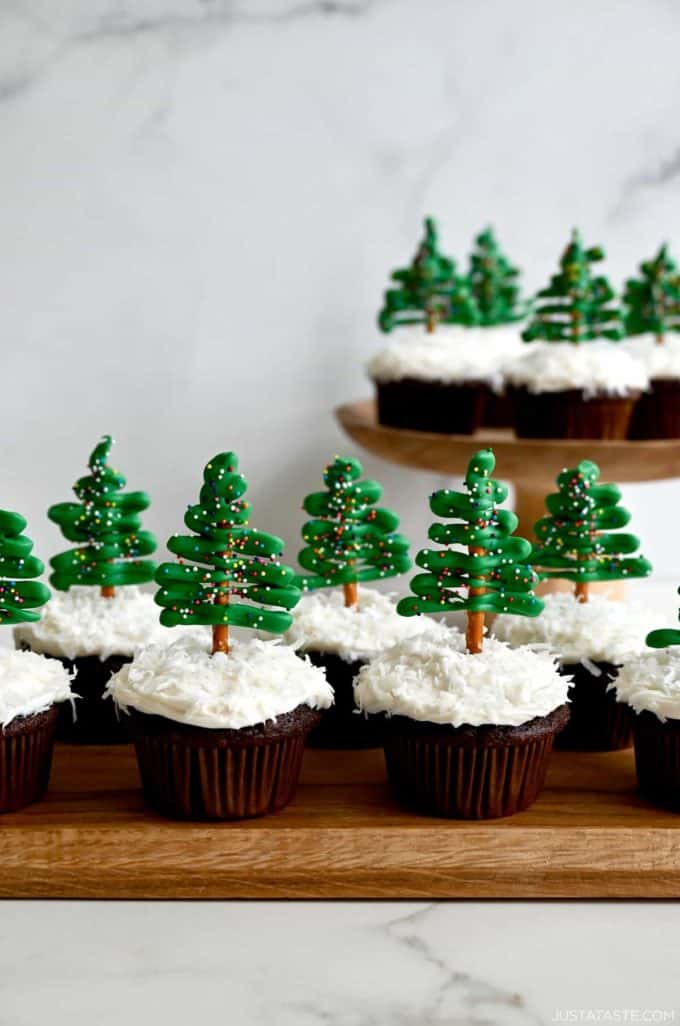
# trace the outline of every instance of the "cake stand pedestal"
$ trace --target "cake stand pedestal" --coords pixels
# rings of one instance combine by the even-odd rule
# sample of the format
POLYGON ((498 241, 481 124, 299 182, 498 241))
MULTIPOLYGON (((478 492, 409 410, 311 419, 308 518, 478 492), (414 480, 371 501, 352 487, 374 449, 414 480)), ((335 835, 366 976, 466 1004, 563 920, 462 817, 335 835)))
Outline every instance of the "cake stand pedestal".
MULTIPOLYGON (((509 429, 483 429, 473 435, 447 435, 386 427, 378 424, 375 402, 370 399, 340 405, 334 412, 344 431, 362 448, 392 463, 442 474, 462 476, 473 453, 481 448, 493 447, 500 477, 513 483, 515 490, 515 510, 519 518, 521 534, 532 538, 534 522, 545 513, 544 502, 546 494, 555 489, 555 478, 562 468, 575 465, 583 459, 592 459, 600 467, 603 479, 618 482, 639 482, 680 478, 680 439, 660 439, 640 441, 614 441, 559 439, 520 439, 509 429)), ((620 591, 615 583, 592 586, 613 595, 620 591)), ((543 582, 551 591, 569 588, 565 581, 543 582)))

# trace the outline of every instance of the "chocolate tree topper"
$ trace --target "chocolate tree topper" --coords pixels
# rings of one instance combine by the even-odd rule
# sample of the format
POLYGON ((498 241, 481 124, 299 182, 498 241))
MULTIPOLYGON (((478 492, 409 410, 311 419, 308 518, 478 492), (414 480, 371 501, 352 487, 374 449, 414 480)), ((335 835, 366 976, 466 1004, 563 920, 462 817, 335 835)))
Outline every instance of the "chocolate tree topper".
POLYGON ((613 301, 614 292, 606 277, 594 275, 590 266, 604 258, 604 251, 599 247, 584 248, 579 233, 574 230, 571 241, 561 257, 559 272, 551 278, 549 285, 537 293, 537 301, 532 319, 522 336, 525 341, 542 340, 550 342, 567 342, 576 344, 600 338, 618 340, 623 337, 620 309, 613 301))
POLYGON ((412 324, 424 324, 428 332, 433 332, 439 322, 467 324, 477 323, 478 313, 467 282, 456 274, 455 261, 440 254, 436 226, 433 218, 426 218, 425 223, 425 233, 410 267, 392 272, 391 277, 397 286, 387 290, 384 297, 384 304, 378 318, 379 327, 386 333, 398 326, 412 324))
POLYGON ((111 436, 104 436, 89 457, 90 474, 79 479, 73 489, 79 501, 59 503, 48 508, 48 517, 59 526, 66 540, 76 543, 76 548, 57 555, 50 560, 52 571, 49 582, 59 590, 67 590, 73 585, 100 585, 102 597, 113 598, 116 587, 144 583, 153 579, 156 563, 142 558, 154 552, 157 542, 151 533, 141 529, 140 513, 151 504, 145 492, 123 492, 126 482, 122 475, 107 464, 112 441, 111 436))
POLYGON ((306 546, 299 554, 299 563, 308 574, 297 578, 299 586, 305 590, 337 586, 343 586, 346 606, 356 606, 358 602, 358 583, 391 577, 405 572, 411 565, 408 540, 396 532, 400 520, 392 510, 375 506, 383 494, 379 482, 361 478, 363 467, 356 459, 336 456, 333 462, 324 469, 324 482, 328 490, 309 494, 304 500, 303 509, 313 518, 302 527, 302 536, 306 546))
POLYGON ((549 514, 538 520, 535 526, 537 541, 532 553, 532 563, 539 571, 542 578, 560 578, 575 582, 575 595, 579 602, 588 602, 590 582, 613 581, 631 577, 645 577, 651 572, 651 564, 641 555, 631 556, 639 547, 639 541, 634 535, 619 531, 630 522, 630 513, 619 504, 621 496, 620 490, 616 484, 599 483, 600 470, 595 463, 584 459, 576 467, 563 470, 557 477, 558 492, 547 495, 545 502, 549 514))
POLYGON ((40 620, 40 614, 34 610, 47 602, 50 596, 49 588, 41 582, 33 580, 44 573, 44 564, 32 554, 33 542, 23 534, 27 522, 20 514, 0 509, 0 625, 12 625, 40 620))
POLYGON ((410 585, 415 597, 405 597, 398 604, 398 612, 403 615, 465 611, 467 615, 466 645, 469 653, 476 654, 482 651, 485 613, 502 613, 537 616, 543 608, 543 603, 532 591, 539 578, 528 563, 532 546, 526 539, 513 535, 519 523, 515 513, 498 507, 507 498, 507 487, 490 477, 496 465, 493 450, 485 449, 475 453, 468 465, 462 493, 445 488, 430 495, 430 508, 436 516, 454 520, 451 524, 435 522, 429 527, 428 536, 440 549, 423 549, 416 556, 416 564, 427 572, 414 576, 410 585))
POLYGON ((680 645, 680 630, 671 628, 662 628, 651 631, 646 638, 646 643, 649 647, 656 648, 664 648, 677 645, 680 645))
POLYGON ((676 264, 669 253, 665 243, 652 260, 644 262, 640 265, 640 278, 630 278, 626 283, 623 300, 626 308, 625 319, 627 335, 654 334, 657 343, 662 345, 668 332, 680 332, 680 275, 676 264))
POLYGON ((479 311, 479 321, 482 326, 491 326, 521 321, 527 314, 527 303, 520 297, 519 270, 510 263, 500 249, 492 229, 488 228, 475 238, 475 248, 471 254, 468 278, 472 294, 479 311))
POLYGON ((158 568, 155 578, 159 586, 154 600, 163 607, 159 622, 168 627, 181 625, 212 626, 212 652, 229 653, 229 625, 283 634, 293 622, 288 611, 296 605, 302 593, 295 585, 295 571, 279 562, 285 544, 280 538, 249 527, 251 504, 242 498, 247 489, 246 479, 238 471, 238 458, 232 451, 216 455, 205 467, 198 503, 187 508, 183 521, 192 534, 172 536, 168 541, 168 549, 179 558, 176 562, 164 562, 158 568))

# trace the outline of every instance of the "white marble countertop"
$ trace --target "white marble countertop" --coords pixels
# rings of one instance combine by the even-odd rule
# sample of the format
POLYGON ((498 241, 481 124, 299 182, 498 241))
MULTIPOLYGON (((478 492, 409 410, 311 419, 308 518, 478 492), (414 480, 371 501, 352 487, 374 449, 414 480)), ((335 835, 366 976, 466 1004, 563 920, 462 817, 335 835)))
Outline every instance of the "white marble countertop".
POLYGON ((564 1022, 669 1022, 680 1015, 680 910, 676 903, 438 903, 140 903, 4 902, 0 907, 4 925, 0 935, 0 1022, 5 1026, 111 1026, 213 1024, 240 1026, 475 1026, 564 1022))

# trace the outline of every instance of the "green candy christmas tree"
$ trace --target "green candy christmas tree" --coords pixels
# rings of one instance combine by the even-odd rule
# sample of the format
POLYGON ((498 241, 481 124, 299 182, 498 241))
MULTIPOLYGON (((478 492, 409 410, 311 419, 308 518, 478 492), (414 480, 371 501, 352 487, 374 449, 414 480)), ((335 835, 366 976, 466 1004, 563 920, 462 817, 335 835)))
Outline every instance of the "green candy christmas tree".
POLYGON ((49 561, 53 571, 49 582, 59 590, 67 590, 73 585, 100 585, 102 597, 113 598, 116 587, 144 583, 153 579, 155 562, 141 558, 154 552, 157 542, 151 533, 141 529, 140 513, 150 505, 149 497, 143 492, 122 492, 126 482, 122 475, 107 464, 112 441, 111 436, 104 436, 89 458, 90 474, 79 479, 73 489, 80 502, 57 503, 49 508, 48 517, 59 526, 66 540, 77 544, 76 548, 57 555, 49 561))
POLYGON ((618 340, 623 337, 620 309, 613 301, 614 292, 606 277, 593 275, 591 265, 605 258, 600 247, 584 248, 578 232, 574 230, 571 241, 560 259, 560 271, 551 278, 549 285, 537 293, 537 303, 532 320, 522 336, 525 341, 542 340, 550 342, 567 342, 575 344, 600 338, 618 340))
POLYGON ((44 564, 32 554, 33 542, 23 534, 27 522, 20 514, 10 511, 0 510, 0 625, 13 625, 40 620, 40 614, 34 610, 48 601, 50 594, 48 587, 39 581, 31 580, 40 576, 44 571, 44 564))
POLYGON ((455 520, 452 524, 432 523, 427 536, 442 549, 423 549, 416 556, 417 565, 427 571, 412 578, 411 587, 415 597, 404 597, 398 604, 398 612, 405 616, 420 614, 465 611, 467 615, 466 645, 469 653, 476 654, 482 651, 485 613, 502 613, 537 616, 543 608, 543 603, 532 591, 539 578, 528 564, 532 545, 522 537, 513 536, 519 521, 512 511, 498 508, 507 496, 507 487, 490 476, 495 467, 495 456, 490 448, 476 453, 469 463, 464 481, 465 491, 439 490, 430 495, 430 509, 436 516, 455 520))
POLYGON ((192 535, 175 535, 168 540, 168 549, 179 557, 177 562, 167 562, 160 565, 154 577, 160 586, 154 600, 163 607, 160 622, 167 627, 182 625, 211 625, 213 637, 212 652, 229 652, 229 625, 277 633, 284 633, 293 622, 289 611, 298 603, 301 593, 295 582, 295 571, 277 561, 285 546, 281 539, 248 526, 251 509, 250 504, 241 498, 247 490, 247 481, 238 471, 238 458, 232 451, 217 455, 205 466, 198 503, 188 507, 183 520, 192 535))
POLYGON ((378 318, 379 326, 386 334, 398 326, 412 324, 424 324, 428 332, 433 332, 439 322, 456 323, 469 325, 477 323, 478 312, 466 281, 456 275, 455 262, 440 253, 436 226, 433 218, 426 218, 425 223, 425 233, 410 267, 393 271, 391 277, 397 286, 387 290, 384 297, 384 304, 378 318))
POLYGON ((656 648, 665 648, 677 645, 680 645, 680 630, 671 628, 661 628, 653 631, 648 634, 646 638, 646 643, 649 647, 656 648))
POLYGON ((631 278, 626 283, 623 299, 626 309, 625 324, 627 335, 654 334, 657 343, 662 345, 668 332, 680 332, 680 276, 675 261, 671 258, 665 243, 653 260, 643 262, 640 266, 641 278, 631 278))
POLYGON ((557 477, 558 492, 547 495, 545 502, 549 514, 536 522, 535 531, 538 541, 533 550, 531 562, 543 578, 559 578, 575 582, 575 595, 579 602, 588 602, 589 583, 621 580, 625 578, 647 576, 651 571, 651 565, 642 555, 626 558, 639 549, 639 540, 633 535, 619 531, 630 522, 630 513, 620 505, 621 493, 617 485, 599 483, 600 470, 595 463, 585 460, 575 468, 565 469, 557 477))
POLYGON ((299 554, 299 562, 307 574, 296 579, 303 591, 336 586, 343 586, 346 606, 356 606, 358 602, 358 584, 401 574, 411 567, 408 539, 396 533, 400 521, 397 515, 388 509, 375 507, 382 494, 382 487, 374 480, 360 480, 363 468, 357 459, 338 457, 324 469, 324 482, 328 491, 311 493, 304 500, 303 509, 313 518, 303 526, 302 536, 306 546, 299 554))
POLYGON ((491 227, 486 229, 475 238, 475 248, 470 256, 469 281, 472 295, 479 311, 479 323, 484 327, 521 321, 526 315, 528 305, 521 299, 519 283, 519 270, 510 263, 500 249, 491 227))

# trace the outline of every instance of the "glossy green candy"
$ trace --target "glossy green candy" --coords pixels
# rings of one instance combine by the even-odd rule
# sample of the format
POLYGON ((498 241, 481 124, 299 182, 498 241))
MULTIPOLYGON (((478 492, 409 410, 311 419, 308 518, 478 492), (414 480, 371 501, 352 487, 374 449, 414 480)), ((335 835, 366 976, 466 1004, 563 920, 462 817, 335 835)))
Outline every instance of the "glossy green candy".
POLYGON ((11 625, 40 620, 40 614, 34 610, 48 601, 50 594, 48 587, 42 583, 31 579, 38 577, 44 572, 44 564, 32 554, 33 542, 22 533, 26 526, 26 520, 18 513, 0 510, 0 625, 11 625))
POLYGON ((525 341, 542 340, 550 342, 568 342, 576 344, 600 338, 618 340, 622 338, 621 312, 613 301, 615 293, 606 277, 593 275, 590 265, 603 259, 605 255, 600 247, 584 248, 579 233, 575 231, 561 258, 559 272, 551 278, 549 285, 538 293, 533 318, 522 336, 525 341))
POLYGON ((385 292, 383 307, 378 316, 379 327, 384 332, 390 332, 396 327, 410 324, 445 323, 476 324, 479 319, 478 311, 466 280, 457 275, 454 261, 440 253, 436 225, 432 218, 426 218, 424 236, 409 267, 392 272, 391 279, 396 284, 385 292))
POLYGON ((80 502, 57 503, 49 508, 48 517, 57 524, 68 541, 76 543, 76 548, 56 555, 50 561, 53 572, 49 580, 58 590, 67 590, 73 585, 85 585, 113 587, 144 583, 153 579, 155 562, 139 558, 155 552, 156 540, 151 533, 141 529, 140 514, 151 502, 145 492, 123 492, 125 478, 107 464, 112 439, 105 435, 92 452, 89 461, 90 474, 77 480, 73 490, 80 502))
POLYGON ((680 275, 675 261, 671 258, 666 245, 663 245, 654 259, 640 264, 640 279, 631 278, 626 283, 624 294, 625 314, 625 327, 628 335, 652 334, 661 342, 669 331, 680 332, 680 275))
POLYGON ((468 278, 472 295, 478 307, 480 324, 485 327, 510 323, 523 320, 527 313, 527 303, 520 297, 519 272, 507 259, 500 249, 492 229, 488 228, 475 238, 475 247, 471 255, 468 278))
POLYGON ((421 550, 416 557, 416 564, 428 572, 414 576, 410 584, 415 597, 405 597, 398 603, 398 612, 406 616, 427 613, 454 611, 488 612, 535 616, 541 612, 544 603, 532 593, 538 578, 527 562, 531 551, 531 543, 520 537, 512 537, 519 521, 513 512, 497 507, 507 496, 507 487, 490 477, 495 467, 494 451, 487 449, 476 452, 468 466, 462 493, 446 489, 434 492, 430 498, 430 508, 435 515, 455 520, 452 524, 432 523, 428 533, 430 539, 445 548, 421 550), (470 589, 484 588, 483 594, 471 595, 470 589), (482 554, 470 554, 469 549, 482 549, 482 554))
POLYGON ((559 578, 580 582, 611 581, 631 577, 645 577, 651 572, 651 564, 642 556, 624 558, 639 549, 639 540, 633 534, 618 531, 630 521, 630 513, 619 505, 621 494, 616 484, 598 484, 600 472, 596 464, 585 459, 575 468, 563 470, 557 477, 558 492, 546 496, 548 515, 536 522, 535 531, 538 542, 533 549, 531 561, 543 578, 559 578))
POLYGON ((358 460, 351 458, 337 457, 325 470, 323 478, 328 491, 312 493, 304 500, 303 508, 313 518, 304 525, 301 533, 306 546, 299 554, 299 563, 308 574, 298 577, 298 584, 304 590, 320 588, 392 577, 408 570, 411 565, 408 540, 396 532, 400 521, 397 515, 388 509, 375 507, 382 494, 382 487, 374 480, 360 480, 364 470, 358 460))
POLYGON ((239 626, 277 633, 286 631, 293 620, 288 610, 297 605, 301 592, 296 585, 294 570, 278 562, 285 546, 281 539, 249 527, 250 504, 241 498, 247 490, 247 481, 238 471, 238 458, 233 452, 218 454, 205 468, 198 503, 188 507, 184 520, 192 535, 173 535, 168 542, 168 549, 179 557, 177 562, 165 562, 158 567, 155 578, 159 586, 154 600, 163 607, 160 622, 169 627, 180 625, 239 626), (227 590, 229 594, 229 604, 221 605, 215 600, 227 590))

